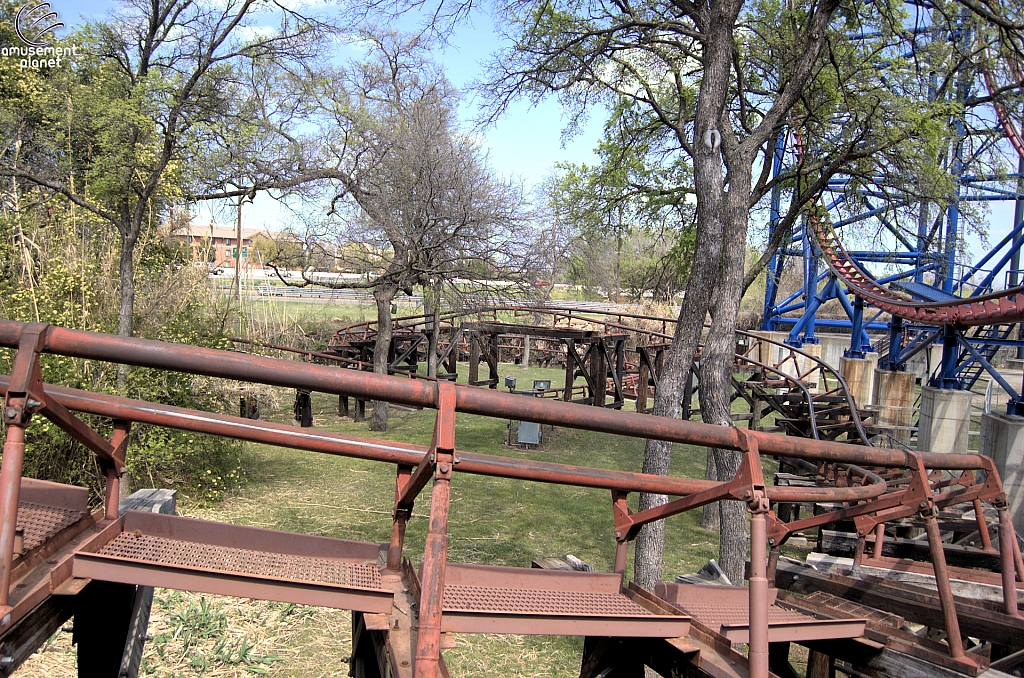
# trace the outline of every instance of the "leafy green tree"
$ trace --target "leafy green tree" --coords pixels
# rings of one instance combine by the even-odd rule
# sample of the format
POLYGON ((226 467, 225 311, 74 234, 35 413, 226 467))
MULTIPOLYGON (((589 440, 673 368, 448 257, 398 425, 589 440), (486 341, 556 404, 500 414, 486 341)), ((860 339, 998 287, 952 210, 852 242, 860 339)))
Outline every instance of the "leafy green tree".
MULTIPOLYGON (((592 105, 619 106, 624 99, 636 107, 627 140, 657 138, 663 151, 689 165, 696 204, 695 253, 675 334, 658 386, 654 413, 678 418, 683 391, 706 317, 711 317, 700 362, 702 416, 705 422, 732 426, 729 405, 733 334, 742 292, 757 272, 744 270, 750 212, 763 206, 774 189, 786 192, 789 207, 780 225, 784 231, 840 172, 891 188, 901 166, 935 185, 949 172, 948 156, 938 157, 950 144, 951 113, 963 119, 956 91, 965 65, 978 60, 988 46, 1019 52, 1020 3, 942 2, 927 8, 893 2, 848 4, 830 0, 795 5, 774 0, 711 0, 703 4, 682 0, 585 0, 581 2, 514 0, 500 5, 501 23, 513 46, 496 57, 479 92, 490 101, 489 118, 498 117, 517 96, 537 99, 555 93, 578 122, 592 105), (775 139, 788 127, 802 134, 804 150, 785 173, 772 175, 775 139), (915 27, 935 23, 942 35, 970 35, 980 39, 931 40, 915 27), (1004 18, 997 31, 987 28, 988 14, 1004 18), (920 161, 935 170, 917 171, 912 167, 920 161)), ((722 502, 720 560, 730 578, 741 580, 745 546, 744 510, 734 502, 722 502)), ((656 523, 644 529, 637 541, 635 574, 640 585, 651 587, 661 576, 662 527, 656 523)), ((644 472, 667 474, 672 446, 651 440, 646 448, 644 472)), ((713 475, 730 479, 738 468, 739 454, 712 449, 713 475)), ((641 510, 663 502, 665 497, 643 495, 641 510)), ((926 180, 912 190, 927 190, 926 180)))
POLYGON ((247 67, 256 62, 298 62, 313 56, 330 27, 265 0, 236 0, 214 8, 188 0, 125 0, 116 21, 89 25, 71 36, 66 43, 81 45, 80 55, 49 82, 58 86, 44 96, 50 110, 69 111, 67 128, 33 123, 32 108, 6 101, 7 114, 18 120, 9 129, 31 131, 39 153, 28 159, 8 137, 0 167, 0 173, 42 194, 57 196, 92 214, 114 229, 120 239, 118 335, 129 336, 135 331, 135 286, 136 248, 145 231, 159 223, 169 205, 188 199, 194 191, 193 168, 208 146, 232 119, 235 85, 247 67), (272 10, 280 19, 280 28, 269 35, 258 28, 272 10))
POLYGON ((574 271, 581 281, 596 282, 617 294, 625 287, 637 301, 649 294, 659 301, 670 301, 686 279, 692 249, 694 212, 692 178, 689 165, 677 149, 666 148, 658 126, 651 126, 635 103, 620 97, 605 127, 605 136, 596 148, 600 161, 597 166, 565 165, 556 189, 564 200, 566 217, 579 233, 576 241, 582 249, 574 258, 574 271))

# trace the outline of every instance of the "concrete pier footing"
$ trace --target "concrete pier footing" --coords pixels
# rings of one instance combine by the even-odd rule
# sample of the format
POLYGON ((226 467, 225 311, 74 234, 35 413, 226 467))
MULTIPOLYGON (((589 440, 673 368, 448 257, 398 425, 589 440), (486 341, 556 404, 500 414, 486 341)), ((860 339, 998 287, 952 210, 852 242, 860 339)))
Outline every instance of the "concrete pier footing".
MULTIPOLYGON (((785 349, 781 346, 767 342, 761 342, 758 347, 757 361, 767 365, 776 365, 781 359, 782 354, 785 349)), ((782 343, 788 337, 788 333, 776 331, 757 331, 752 334, 765 338, 771 341, 782 343)))
POLYGON ((947 453, 967 453, 972 394, 968 391, 941 389, 926 385, 922 390, 917 450, 947 453))
MULTIPOLYGON (((816 361, 797 354, 796 359, 797 368, 800 374, 806 375, 815 366, 816 361)), ((820 375, 817 370, 811 374, 804 377, 804 381, 808 383, 808 390, 812 393, 817 393, 819 390, 819 379, 820 375)), ((820 344, 804 344, 800 350, 820 360, 822 353, 822 348, 820 344)))
POLYGON ((1015 529, 1018 534, 1024 534, 1024 417, 1003 414, 985 413, 982 417, 979 449, 980 453, 993 459, 998 470, 1007 496, 1015 529))
POLYGON ((875 422, 877 426, 890 428, 890 435, 905 444, 909 444, 912 432, 912 421, 915 393, 914 389, 916 378, 912 372, 882 370, 875 368, 874 373, 874 402, 876 406, 875 422))
POLYGON ((846 382, 851 394, 859 408, 865 407, 871 404, 874 387, 874 374, 878 361, 878 353, 868 353, 865 358, 855 358, 841 357, 839 371, 846 382))
MULTIPOLYGON (((797 354, 794 360, 783 360, 789 353, 789 347, 762 341, 758 348, 757 360, 766 365, 773 366, 778 365, 779 371, 788 376, 796 378, 802 374, 806 374, 811 368, 814 361, 801 355, 797 354)), ((754 334, 782 344, 788 337, 788 333, 775 331, 768 332, 761 331, 754 334)), ((817 344, 805 344, 799 350, 818 358, 822 357, 822 347, 817 344)), ((809 391, 813 393, 818 392, 818 386, 815 380, 819 377, 818 373, 804 378, 804 382, 811 382, 808 386, 809 391)))

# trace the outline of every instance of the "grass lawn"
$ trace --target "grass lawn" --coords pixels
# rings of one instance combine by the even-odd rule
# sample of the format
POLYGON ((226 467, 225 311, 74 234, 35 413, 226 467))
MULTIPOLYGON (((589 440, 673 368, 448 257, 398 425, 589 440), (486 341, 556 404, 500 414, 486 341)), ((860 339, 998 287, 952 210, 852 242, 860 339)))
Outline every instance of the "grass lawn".
MULTIPOLYGON (((348 612, 158 590, 145 660, 146 676, 229 676, 262 673, 280 676, 347 676, 350 626, 348 612)), ((611 571, 614 555, 610 493, 603 491, 456 474, 452 483, 449 561, 528 567, 534 557, 572 555, 592 564, 597 571, 611 571)), ((201 511, 182 507, 187 514, 207 519, 356 540, 387 541, 390 535, 394 466, 259 445, 249 445, 246 486, 217 506, 201 511)), ((558 428, 544 428, 542 448, 524 452, 503 446, 508 421, 459 414, 456 441, 459 450, 633 471, 641 469, 643 440, 558 428)), ((458 647, 444 653, 455 676, 578 676, 582 639, 504 636, 458 636, 458 647)), ((692 511, 667 520, 664 579, 695 570, 717 553, 717 534, 700 528, 700 511, 692 511)), ((59 633, 17 676, 69 675, 75 669, 69 633, 59 633)), ((393 408, 388 439, 429 444, 435 411, 401 411, 393 408)), ((369 436, 368 424, 338 418, 336 397, 314 394, 315 428, 369 436)), ((416 562, 421 558, 429 508, 429 487, 421 496, 407 531, 406 554, 416 562)), ((704 448, 677 445, 673 455, 672 474, 704 477, 704 448)), ((542 377, 561 385, 563 370, 528 369, 503 364, 501 373, 515 375, 522 386, 542 377)), ((265 418, 288 422, 290 406, 265 418)), ((290 404, 288 393, 280 401, 290 404)))

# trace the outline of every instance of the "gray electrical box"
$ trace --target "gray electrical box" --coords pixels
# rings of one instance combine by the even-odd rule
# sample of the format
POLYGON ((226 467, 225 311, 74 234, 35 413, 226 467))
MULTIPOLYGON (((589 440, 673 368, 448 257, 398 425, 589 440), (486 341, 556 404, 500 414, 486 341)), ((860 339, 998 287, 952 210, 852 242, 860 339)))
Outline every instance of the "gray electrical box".
POLYGON ((540 441, 540 424, 533 422, 520 421, 518 426, 517 437, 517 443, 522 444, 539 445, 540 441))

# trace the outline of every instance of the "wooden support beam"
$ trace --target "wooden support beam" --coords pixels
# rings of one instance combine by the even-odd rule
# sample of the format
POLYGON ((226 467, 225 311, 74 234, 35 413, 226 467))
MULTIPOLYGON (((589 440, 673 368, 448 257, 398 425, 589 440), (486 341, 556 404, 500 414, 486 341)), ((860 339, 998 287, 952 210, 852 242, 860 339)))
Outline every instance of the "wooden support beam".
MULTIPOLYGON (((835 574, 823 574, 810 569, 780 562, 776 571, 776 584, 779 588, 806 593, 818 590, 901 616, 908 620, 936 628, 943 628, 944 620, 939 598, 926 591, 913 591, 911 587, 890 582, 866 581, 835 574)), ((1024 648, 1024 620, 956 600, 956 608, 960 629, 963 635, 989 640, 1014 649, 1024 648)))
POLYGON ((480 336, 477 332, 471 332, 468 334, 469 348, 469 362, 468 383, 472 385, 476 384, 479 380, 479 366, 481 353, 480 336))
POLYGON ((606 400, 608 367, 606 362, 607 352, 604 340, 600 339, 590 344, 588 352, 590 359, 590 371, 592 386, 592 396, 594 399, 593 405, 601 407, 605 406, 606 400))
POLYGON ((488 367, 488 374, 489 388, 496 389, 499 379, 499 346, 497 334, 490 334, 487 339, 487 349, 485 357, 488 367))

